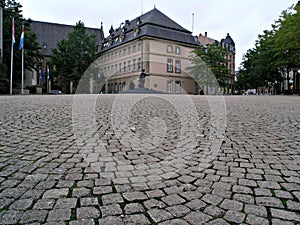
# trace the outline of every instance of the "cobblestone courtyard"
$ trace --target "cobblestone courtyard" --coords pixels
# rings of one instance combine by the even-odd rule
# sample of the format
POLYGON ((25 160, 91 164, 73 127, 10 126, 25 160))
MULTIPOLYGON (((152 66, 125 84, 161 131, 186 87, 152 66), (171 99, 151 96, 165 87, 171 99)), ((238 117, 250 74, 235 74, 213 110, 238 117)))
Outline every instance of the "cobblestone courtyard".
POLYGON ((188 224, 258 224, 287 225, 300 224, 300 98, 295 96, 235 96, 221 97, 149 95, 85 95, 69 96, 0 96, 0 224, 98 224, 102 225, 141 224, 183 225, 188 224))

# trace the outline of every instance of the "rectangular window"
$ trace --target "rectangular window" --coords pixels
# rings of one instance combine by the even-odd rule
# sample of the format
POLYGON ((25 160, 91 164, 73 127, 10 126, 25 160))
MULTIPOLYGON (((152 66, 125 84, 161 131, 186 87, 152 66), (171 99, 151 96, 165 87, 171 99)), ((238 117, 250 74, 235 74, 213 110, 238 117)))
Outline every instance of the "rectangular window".
POLYGON ((115 64, 115 72, 117 75, 118 71, 118 66, 119 65, 115 64))
POLYGON ((167 52, 169 53, 173 53, 173 46, 172 45, 168 45, 167 48, 167 52))
POLYGON ((131 61, 128 61, 128 72, 131 72, 131 61))
POLYGON ((177 54, 181 54, 181 52, 180 47, 176 47, 175 50, 176 55, 177 54))
POLYGON ((175 93, 180 93, 181 91, 181 82, 179 81, 175 81, 175 93))
POLYGON ((133 67, 133 69, 132 67, 133 71, 136 71, 136 59, 133 59, 133 65, 132 63, 133 67))
POLYGON ((126 54, 126 49, 123 49, 123 56, 127 55, 126 54))
POLYGON ((167 91, 168 93, 172 93, 172 81, 167 81, 167 91))
POLYGON ((111 65, 111 75, 115 74, 114 73, 114 67, 115 66, 111 65))
POLYGON ((131 53, 131 47, 128 47, 128 55, 132 54, 131 53))
POLYGON ((123 64, 119 63, 119 72, 121 75, 122 71, 122 65, 123 64))
POLYGON ((123 56, 122 55, 122 50, 120 50, 119 53, 119 57, 123 56))
POLYGON ((176 60, 175 63, 175 72, 177 73, 181 73, 181 61, 180 60, 176 60))
POLYGON ((126 62, 124 62, 123 65, 123 72, 126 73, 126 62))
POLYGON ((167 72, 173 72, 173 59, 168 59, 167 62, 167 72))
POLYGON ((142 65, 141 58, 139 58, 138 61, 138 70, 141 70, 142 69, 142 65))
POLYGON ((138 43, 138 50, 141 51, 141 43, 138 43))
POLYGON ((132 52, 136 52, 136 45, 133 45, 133 49, 132 52))

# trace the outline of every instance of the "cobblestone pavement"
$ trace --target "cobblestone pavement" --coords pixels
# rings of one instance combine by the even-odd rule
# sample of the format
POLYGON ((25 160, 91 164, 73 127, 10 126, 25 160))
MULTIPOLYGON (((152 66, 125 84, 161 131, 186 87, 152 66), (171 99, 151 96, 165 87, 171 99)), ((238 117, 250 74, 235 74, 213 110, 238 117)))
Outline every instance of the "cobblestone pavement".
POLYGON ((224 97, 226 105, 226 116, 221 125, 225 126, 224 135, 220 137, 219 151, 212 151, 212 130, 219 128, 213 125, 211 108, 220 108, 212 100, 217 97, 190 96, 197 112, 196 122, 192 120, 191 110, 183 96, 173 96, 174 103, 169 102, 159 95, 143 97, 129 107, 136 95, 99 95, 97 99, 91 95, 81 95, 74 102, 74 96, 0 96, 0 224, 98 224, 102 225, 115 224, 159 224, 163 225, 208 224, 266 224, 281 225, 300 224, 300 98, 293 96, 240 96, 224 97), (185 142, 181 137, 187 137, 195 146, 185 142), (178 105, 182 106, 186 111, 179 112, 178 105), (181 112, 187 115, 183 120, 181 112), (192 131, 196 126, 197 132, 192 131))

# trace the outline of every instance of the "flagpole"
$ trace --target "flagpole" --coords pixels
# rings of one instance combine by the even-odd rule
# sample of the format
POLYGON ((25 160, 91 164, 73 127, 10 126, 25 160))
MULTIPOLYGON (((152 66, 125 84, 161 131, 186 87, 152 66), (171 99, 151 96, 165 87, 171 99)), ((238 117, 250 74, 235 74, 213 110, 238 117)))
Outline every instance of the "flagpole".
POLYGON ((22 52, 22 92, 21 92, 23 96, 24 94, 24 47, 23 45, 22 52))
POLYGON ((11 64, 10 79, 10 95, 12 95, 12 87, 13 71, 13 51, 14 53, 13 49, 15 41, 15 32, 14 17, 12 19, 12 38, 11 53, 11 64))

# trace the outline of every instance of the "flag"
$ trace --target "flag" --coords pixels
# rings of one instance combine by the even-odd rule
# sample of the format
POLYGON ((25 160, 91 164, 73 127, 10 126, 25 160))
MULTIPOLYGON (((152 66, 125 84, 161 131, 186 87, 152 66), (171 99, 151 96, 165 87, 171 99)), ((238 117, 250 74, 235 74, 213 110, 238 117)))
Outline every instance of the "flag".
POLYGON ((15 41, 15 35, 16 31, 15 33, 15 27, 14 18, 12 18, 12 47, 14 45, 15 41))
POLYGON ((50 76, 50 69, 48 65, 47 66, 47 80, 49 80, 50 76))
POLYGON ((40 80, 43 81, 44 81, 44 68, 42 66, 41 71, 40 80))
POLYGON ((24 45, 24 24, 22 27, 22 31, 20 41, 19 50, 23 49, 24 45))

